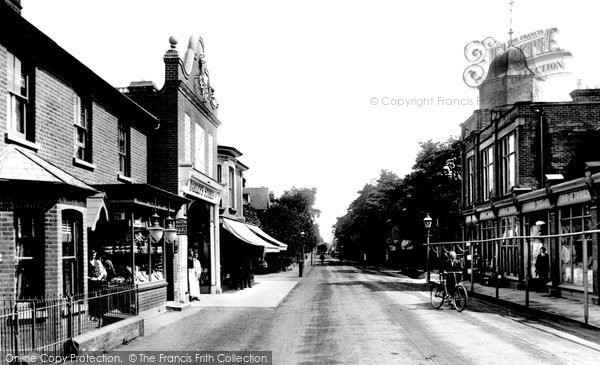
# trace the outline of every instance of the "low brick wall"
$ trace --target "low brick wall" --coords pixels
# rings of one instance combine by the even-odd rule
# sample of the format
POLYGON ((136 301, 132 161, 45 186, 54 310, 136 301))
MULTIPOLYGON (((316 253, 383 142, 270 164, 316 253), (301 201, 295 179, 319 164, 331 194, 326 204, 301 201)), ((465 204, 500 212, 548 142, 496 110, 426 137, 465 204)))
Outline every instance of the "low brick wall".
POLYGON ((167 294, 167 284, 166 280, 161 282, 153 283, 148 283, 142 284, 138 286, 138 304, 139 312, 142 313, 147 311, 156 310, 161 311, 161 308, 166 308, 167 294))
POLYGON ((88 351, 104 351, 109 350, 126 342, 130 341, 139 336, 143 336, 144 330, 144 321, 140 316, 136 316, 118 322, 88 333, 78 336, 73 339, 80 353, 88 351))

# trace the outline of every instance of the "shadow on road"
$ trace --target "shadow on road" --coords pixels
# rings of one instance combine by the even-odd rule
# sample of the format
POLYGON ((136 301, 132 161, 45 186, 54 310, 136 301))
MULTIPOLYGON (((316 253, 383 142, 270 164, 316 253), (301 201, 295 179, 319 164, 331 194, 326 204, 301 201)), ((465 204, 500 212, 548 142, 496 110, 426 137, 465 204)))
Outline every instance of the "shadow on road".
POLYGON ((335 282, 329 283, 325 283, 322 285, 343 286, 350 286, 361 285, 368 289, 372 291, 428 291, 430 285, 418 283, 420 284, 404 283, 395 282, 379 281, 374 281, 354 280, 356 281, 335 282))

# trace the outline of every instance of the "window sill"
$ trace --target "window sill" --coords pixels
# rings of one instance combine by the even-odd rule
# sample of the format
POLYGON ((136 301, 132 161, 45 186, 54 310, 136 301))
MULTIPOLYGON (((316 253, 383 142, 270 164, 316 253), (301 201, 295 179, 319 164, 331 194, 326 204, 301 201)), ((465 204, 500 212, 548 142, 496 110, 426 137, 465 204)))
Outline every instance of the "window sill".
POLYGON ((160 288, 165 287, 167 286, 167 282, 164 278, 163 280, 158 280, 156 281, 139 283, 137 284, 138 288, 138 291, 141 292, 160 288))
POLYGON ((96 168, 96 165, 91 163, 84 160, 79 159, 75 157, 73 157, 73 165, 76 166, 92 171, 96 168))
POLYGON ((6 142, 11 142, 27 148, 37 152, 40 148, 39 144, 29 141, 19 134, 11 131, 9 131, 5 133, 5 138, 6 142))
POLYGON ((119 173, 117 177, 117 181, 118 180, 122 182, 131 184, 132 183, 132 179, 131 178, 126 176, 119 173))

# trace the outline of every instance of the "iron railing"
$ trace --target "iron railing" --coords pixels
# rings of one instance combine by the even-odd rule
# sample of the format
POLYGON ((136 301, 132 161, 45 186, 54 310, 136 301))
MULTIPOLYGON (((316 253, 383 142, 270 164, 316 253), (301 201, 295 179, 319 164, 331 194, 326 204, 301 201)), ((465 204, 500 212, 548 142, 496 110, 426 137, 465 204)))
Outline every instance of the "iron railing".
POLYGON ((8 300, 0 301, 0 364, 10 363, 9 359, 16 359, 33 354, 44 354, 55 357, 64 356, 77 351, 72 339, 77 336, 133 316, 138 315, 138 305, 137 290, 134 285, 105 286, 100 290, 84 295, 65 297, 52 297, 16 300, 8 300))
MULTIPOLYGON (((499 298, 500 279, 502 275, 500 266, 504 265, 501 259, 501 244, 507 241, 516 242, 515 246, 522 250, 527 250, 528 254, 531 254, 531 246, 534 241, 555 239, 568 240, 572 247, 575 237, 581 237, 581 256, 583 257, 582 274, 583 308, 583 313, 584 321, 587 325, 589 318, 589 287, 592 283, 588 283, 588 265, 586 261, 588 257, 587 242, 592 239, 592 235, 600 234, 600 230, 588 230, 576 232, 548 235, 522 236, 510 236, 486 239, 463 241, 441 242, 429 243, 427 251, 427 273, 429 282, 430 264, 430 253, 434 254, 439 265, 444 254, 452 250, 464 258, 466 258, 464 267, 466 272, 470 278, 471 290, 473 292, 476 274, 481 268, 474 264, 478 248, 485 244, 491 244, 493 247, 493 253, 494 267, 493 271, 495 287, 495 297, 499 298)), ((524 268, 526 273, 522 275, 525 282, 525 305, 528 309, 530 300, 530 282, 532 278, 531 271, 531 259, 528 259, 524 268)))

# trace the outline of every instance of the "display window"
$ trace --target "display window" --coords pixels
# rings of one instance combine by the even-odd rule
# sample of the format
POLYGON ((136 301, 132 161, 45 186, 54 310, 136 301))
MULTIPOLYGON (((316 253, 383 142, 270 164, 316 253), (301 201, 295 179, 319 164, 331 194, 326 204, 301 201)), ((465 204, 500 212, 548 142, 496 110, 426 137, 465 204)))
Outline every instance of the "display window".
MULTIPOLYGON (((584 266, 587 266, 588 284, 591 286, 593 282, 593 269, 592 236, 588 234, 584 235, 568 236, 559 238, 560 246, 561 282, 581 286, 583 285, 583 274, 584 266), (584 237, 587 250, 587 257, 584 257, 583 247, 584 241, 584 237)), ((561 208, 559 212, 560 216, 560 222, 559 226, 561 234, 580 232, 592 229, 591 215, 584 205, 575 205, 561 208)))
MULTIPOLYGON (((91 237, 91 248, 97 251, 102 269, 106 271, 105 278, 100 279, 110 284, 131 283, 140 284, 165 280, 164 262, 165 258, 164 238, 156 241, 151 237, 149 228, 152 224, 151 212, 144 212, 130 213, 119 213, 118 218, 123 218, 126 214, 130 219, 118 219, 98 225, 95 233, 91 237)), ((159 225, 164 226, 164 219, 159 217, 159 225)))

